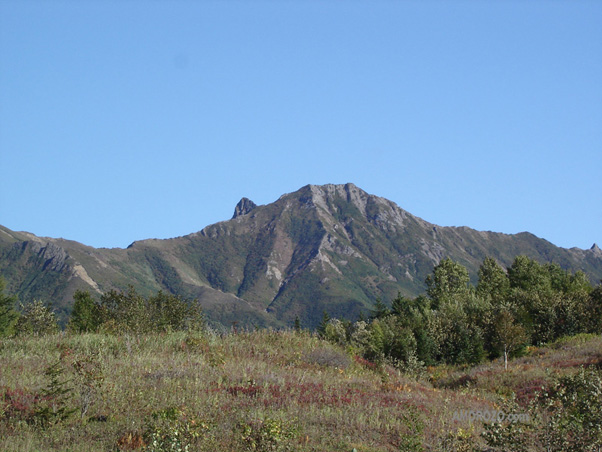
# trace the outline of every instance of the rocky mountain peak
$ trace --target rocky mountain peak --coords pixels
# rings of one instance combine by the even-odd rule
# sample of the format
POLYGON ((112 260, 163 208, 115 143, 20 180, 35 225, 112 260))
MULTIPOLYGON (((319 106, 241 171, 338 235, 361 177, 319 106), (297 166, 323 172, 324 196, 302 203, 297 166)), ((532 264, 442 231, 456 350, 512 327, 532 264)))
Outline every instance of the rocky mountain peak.
POLYGON ((255 208, 258 206, 255 203, 249 199, 244 196, 238 203, 235 207, 234 213, 232 219, 234 219, 242 215, 246 215, 255 208))
POLYGON ((326 211, 330 210, 329 205, 336 204, 337 198, 353 204, 363 214, 365 214, 367 201, 370 195, 350 182, 346 184, 309 185, 304 189, 308 189, 311 197, 311 201, 315 206, 320 207, 326 211))
POLYGON ((591 246, 590 251, 592 251, 595 256, 602 257, 602 250, 595 242, 592 247, 591 246))

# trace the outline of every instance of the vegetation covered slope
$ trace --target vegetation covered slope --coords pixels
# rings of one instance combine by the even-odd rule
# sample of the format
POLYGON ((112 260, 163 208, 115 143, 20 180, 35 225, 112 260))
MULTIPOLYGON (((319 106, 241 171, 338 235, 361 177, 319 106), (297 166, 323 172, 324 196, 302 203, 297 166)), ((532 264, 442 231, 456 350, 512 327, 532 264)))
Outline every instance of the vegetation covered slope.
POLYGON ((258 326, 290 325, 297 316, 304 326, 316 327, 325 309, 331 316, 354 318, 371 307, 377 297, 393 299, 399 291, 406 296, 415 296, 426 291, 425 278, 445 256, 464 265, 475 283, 479 265, 488 255, 509 267, 515 256, 521 254, 542 262, 555 262, 570 271, 584 270, 594 283, 602 278, 602 253, 595 245, 591 250, 563 249, 528 233, 512 235, 433 225, 404 211, 391 201, 368 194, 352 184, 341 185, 306 186, 267 205, 257 206, 248 199, 241 200, 232 219, 209 226, 196 233, 168 240, 147 240, 136 242, 126 249, 94 249, 69 240, 40 238, 28 233, 19 233, 0 227, 0 273, 6 279, 9 291, 25 302, 36 298, 55 303, 65 317, 76 289, 87 289, 100 294, 113 289, 125 290, 130 284, 143 294, 150 294, 159 290, 200 300, 210 321, 228 326, 233 322, 258 326))
POLYGON ((352 351, 322 340, 306 332, 260 330, 255 332, 229 335, 174 333, 166 335, 52 335, 0 340, 0 450, 21 451, 197 451, 352 451, 362 452, 405 451, 598 451, 602 440, 602 373, 601 336, 580 336, 527 350, 523 357, 512 360, 506 372, 501 362, 492 362, 474 367, 435 366, 413 375, 360 358, 352 351))

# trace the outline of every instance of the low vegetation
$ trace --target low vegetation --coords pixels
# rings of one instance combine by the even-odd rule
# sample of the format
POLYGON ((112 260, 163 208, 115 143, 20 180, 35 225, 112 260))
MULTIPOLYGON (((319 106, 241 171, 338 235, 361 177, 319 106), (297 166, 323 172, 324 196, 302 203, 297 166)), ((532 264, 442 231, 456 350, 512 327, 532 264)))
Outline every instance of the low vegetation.
POLYGON ((354 354, 353 349, 328 342, 308 332, 266 330, 224 335, 182 332, 135 334, 57 334, 4 339, 0 342, 0 450, 13 451, 184 451, 456 451, 460 450, 595 451, 602 447, 602 336, 582 335, 527 350, 522 357, 511 360, 506 372, 500 359, 475 366, 442 365, 424 368, 420 373, 408 373, 383 362, 374 362, 354 354))
POLYGON ((86 292, 77 292, 67 329, 59 331, 52 310, 40 301, 15 309, 16 300, 0 292, 0 435, 0 451, 355 451, 602 451, 602 288, 592 288, 583 274, 565 272, 555 265, 542 265, 520 256, 507 271, 492 260, 484 260, 476 287, 470 284, 465 268, 451 260, 442 260, 427 281, 427 295, 413 299, 398 297, 390 303, 377 301, 370 317, 356 320, 324 318, 316 332, 305 331, 298 321, 292 330, 261 330, 218 333, 205 326, 198 303, 161 292, 146 298, 131 288, 125 292, 110 292, 96 299, 86 292))

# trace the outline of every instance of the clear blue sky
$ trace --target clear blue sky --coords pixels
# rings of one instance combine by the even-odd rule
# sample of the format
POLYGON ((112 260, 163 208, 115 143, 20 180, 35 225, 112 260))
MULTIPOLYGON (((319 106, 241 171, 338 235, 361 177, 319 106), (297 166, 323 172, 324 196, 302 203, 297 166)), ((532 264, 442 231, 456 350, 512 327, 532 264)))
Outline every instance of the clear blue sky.
POLYGON ((91 1, 0 1, 0 224, 14 230, 26 230, 42 236, 70 238, 92 246, 124 247, 136 239, 182 236, 231 217, 235 205, 243 195, 262 205, 308 184, 352 182, 370 193, 385 197, 432 223, 511 233, 529 231, 562 247, 602 245, 602 1, 91 1))

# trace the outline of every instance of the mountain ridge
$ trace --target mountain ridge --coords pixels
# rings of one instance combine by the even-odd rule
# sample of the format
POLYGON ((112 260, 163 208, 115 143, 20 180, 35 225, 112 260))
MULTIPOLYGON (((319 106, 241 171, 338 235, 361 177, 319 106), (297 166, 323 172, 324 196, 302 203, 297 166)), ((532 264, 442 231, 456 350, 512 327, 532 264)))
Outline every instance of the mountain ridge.
POLYGON ((0 226, 0 272, 7 281, 9 289, 24 301, 38 298, 53 301, 64 315, 69 311, 74 290, 85 289, 97 294, 113 289, 124 290, 130 285, 143 293, 161 290, 200 300, 211 323, 226 325, 236 322, 246 325, 267 326, 289 325, 297 316, 308 326, 315 326, 324 310, 339 317, 353 317, 370 308, 376 298, 391 299, 399 292, 407 296, 415 296, 425 291, 424 279, 442 258, 449 257, 467 267, 474 282, 481 261, 489 255, 508 267, 516 255, 523 254, 543 262, 555 262, 570 271, 584 270, 594 282, 602 278, 602 253, 595 243, 590 250, 561 248, 528 232, 513 234, 474 230, 466 226, 454 227, 438 226, 413 215, 387 199, 367 193, 351 183, 343 184, 307 185, 266 205, 258 205, 244 197, 235 206, 233 217, 181 237, 135 241, 126 248, 94 248, 70 240, 39 237, 27 232, 15 232, 0 226))

